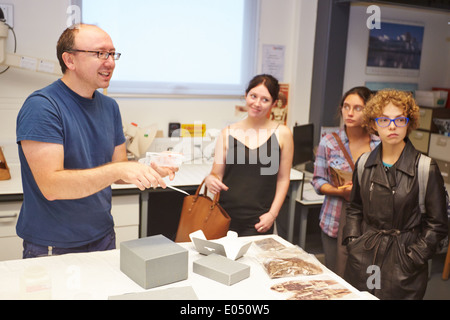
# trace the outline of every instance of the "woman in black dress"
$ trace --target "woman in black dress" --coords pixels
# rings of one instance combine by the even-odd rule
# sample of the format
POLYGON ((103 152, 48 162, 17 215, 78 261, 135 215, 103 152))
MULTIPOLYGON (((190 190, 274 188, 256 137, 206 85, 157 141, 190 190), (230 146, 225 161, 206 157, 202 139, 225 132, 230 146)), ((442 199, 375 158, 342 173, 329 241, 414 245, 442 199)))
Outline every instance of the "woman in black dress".
POLYGON ((214 194, 221 191, 220 203, 231 217, 230 230, 236 231, 240 236, 264 234, 273 232, 274 222, 280 210, 289 187, 293 152, 293 140, 291 131, 285 126, 273 121, 269 117, 272 108, 277 102, 279 90, 278 80, 269 75, 258 75, 251 80, 245 94, 248 117, 223 129, 216 145, 215 158, 211 173, 206 179, 205 183, 209 191, 214 194))

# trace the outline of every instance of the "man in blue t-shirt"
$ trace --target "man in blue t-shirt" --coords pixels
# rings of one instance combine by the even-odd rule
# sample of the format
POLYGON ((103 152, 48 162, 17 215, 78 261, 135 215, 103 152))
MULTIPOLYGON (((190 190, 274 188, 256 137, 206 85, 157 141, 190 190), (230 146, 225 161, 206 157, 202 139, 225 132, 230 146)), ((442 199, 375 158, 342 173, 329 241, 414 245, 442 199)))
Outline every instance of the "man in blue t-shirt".
POLYGON ((29 96, 18 114, 17 123, 17 140, 21 165, 24 199, 16 229, 18 234, 24 241, 24 258, 55 254, 115 249, 114 223, 111 214, 111 183, 134 183, 140 190, 158 186, 167 187, 161 177, 174 177, 174 170, 127 161, 125 141, 119 107, 114 100, 98 92, 97 88, 108 88, 115 66, 115 62, 120 56, 115 49, 112 40, 106 32, 95 26, 82 24, 65 30, 58 41, 57 54, 63 74, 62 78, 29 96))

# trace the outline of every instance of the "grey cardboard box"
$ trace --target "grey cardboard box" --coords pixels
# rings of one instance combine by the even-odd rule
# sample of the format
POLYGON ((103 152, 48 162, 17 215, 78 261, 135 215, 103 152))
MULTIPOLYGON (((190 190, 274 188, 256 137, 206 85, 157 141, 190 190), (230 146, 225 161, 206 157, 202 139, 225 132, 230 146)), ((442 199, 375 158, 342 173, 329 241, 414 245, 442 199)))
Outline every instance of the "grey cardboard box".
POLYGON ((193 272, 224 284, 229 286, 249 277, 250 275, 250 266, 235 261, 220 255, 212 254, 194 261, 193 266, 193 272))
POLYGON ((188 277, 188 251, 184 248, 170 240, 162 235, 153 236, 122 242, 120 246, 120 270, 143 288, 147 289, 187 279, 188 277))

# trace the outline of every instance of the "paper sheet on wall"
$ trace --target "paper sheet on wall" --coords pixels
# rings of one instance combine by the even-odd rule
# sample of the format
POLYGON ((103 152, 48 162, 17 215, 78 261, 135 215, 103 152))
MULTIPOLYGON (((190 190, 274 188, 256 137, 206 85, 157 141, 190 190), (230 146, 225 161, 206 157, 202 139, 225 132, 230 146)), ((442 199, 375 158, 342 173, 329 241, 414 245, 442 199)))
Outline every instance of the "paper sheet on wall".
POLYGON ((284 81, 284 76, 285 54, 285 46, 279 45, 263 45, 262 70, 263 73, 270 74, 277 78, 280 82, 284 81))

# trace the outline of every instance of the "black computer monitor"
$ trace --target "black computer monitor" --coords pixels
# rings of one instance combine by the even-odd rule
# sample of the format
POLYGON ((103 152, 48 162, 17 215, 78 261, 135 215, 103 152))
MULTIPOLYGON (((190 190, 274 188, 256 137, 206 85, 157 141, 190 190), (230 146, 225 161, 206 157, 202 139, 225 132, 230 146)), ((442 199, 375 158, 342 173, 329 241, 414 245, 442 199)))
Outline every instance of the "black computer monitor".
POLYGON ((314 126, 311 122, 310 124, 300 125, 293 128, 294 151, 293 162, 293 167, 297 169, 303 167, 304 170, 305 165, 313 165, 314 161, 314 126))

